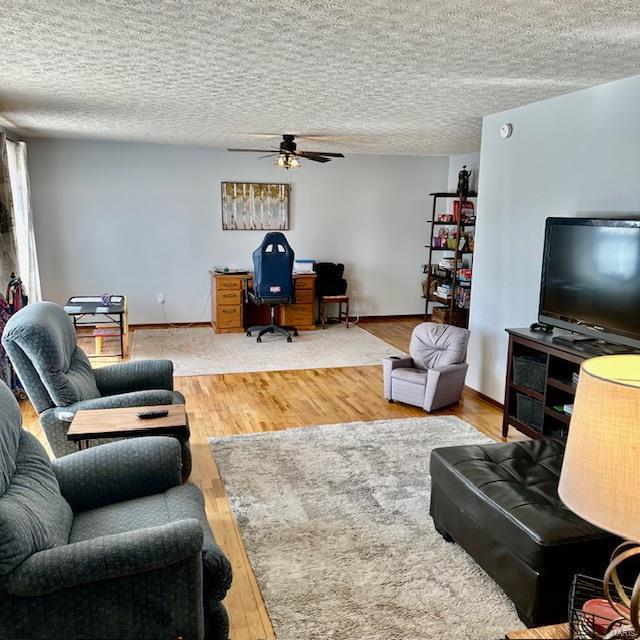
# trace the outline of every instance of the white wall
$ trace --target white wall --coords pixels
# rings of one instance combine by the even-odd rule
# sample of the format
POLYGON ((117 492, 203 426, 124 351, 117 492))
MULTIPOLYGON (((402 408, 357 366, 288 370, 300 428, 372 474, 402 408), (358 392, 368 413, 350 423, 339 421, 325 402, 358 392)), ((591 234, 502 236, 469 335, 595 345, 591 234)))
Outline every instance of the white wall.
POLYGON ((470 323, 471 333, 468 385, 499 401, 503 400, 507 342, 506 327, 525 327, 537 319, 538 303, 545 220, 547 216, 586 216, 597 213, 640 212, 640 120, 637 113, 640 100, 640 80, 638 76, 485 117, 483 123, 478 218, 470 323), (513 136, 506 140, 500 139, 499 128, 505 121, 513 124, 513 136))
POLYGON ((161 306, 155 301, 158 293, 166 294, 166 315, 171 322, 206 321, 210 319, 208 269, 214 265, 250 266, 252 250, 261 242, 264 231, 221 231, 220 182, 228 180, 278 182, 292 180, 290 241, 299 258, 345 262, 351 292, 357 291, 358 312, 363 315, 411 314, 423 312, 420 265, 425 261, 426 220, 431 206, 427 194, 447 183, 449 157, 352 156, 323 165, 305 162, 303 167, 288 173, 251 154, 233 154, 222 150, 182 146, 48 139, 29 140, 29 164, 37 241, 45 299, 63 302, 73 294, 126 293, 130 299, 132 323, 164 322, 161 306))

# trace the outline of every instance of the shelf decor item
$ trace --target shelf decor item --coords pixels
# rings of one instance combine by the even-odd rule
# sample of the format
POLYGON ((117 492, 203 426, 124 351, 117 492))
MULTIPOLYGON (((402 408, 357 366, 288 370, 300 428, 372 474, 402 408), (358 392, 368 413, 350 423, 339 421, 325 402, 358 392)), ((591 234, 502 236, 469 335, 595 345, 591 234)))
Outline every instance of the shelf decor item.
POLYGON ((640 577, 636 580, 631 597, 621 584, 617 570, 626 560, 640 555, 640 405, 640 355, 618 355, 592 358, 582 364, 558 489, 558 493, 563 502, 580 517, 626 540, 615 549, 603 580, 603 594, 619 617, 633 625, 636 637, 640 637, 640 577))
POLYGON ((470 201, 466 200, 454 200, 453 220, 456 224, 460 218, 462 223, 466 224, 475 220, 474 204, 470 201))
POLYGON ((467 170, 467 165, 465 164, 462 168, 458 175, 458 181, 457 192, 463 200, 468 196, 469 192, 469 184, 471 175, 471 171, 467 170))

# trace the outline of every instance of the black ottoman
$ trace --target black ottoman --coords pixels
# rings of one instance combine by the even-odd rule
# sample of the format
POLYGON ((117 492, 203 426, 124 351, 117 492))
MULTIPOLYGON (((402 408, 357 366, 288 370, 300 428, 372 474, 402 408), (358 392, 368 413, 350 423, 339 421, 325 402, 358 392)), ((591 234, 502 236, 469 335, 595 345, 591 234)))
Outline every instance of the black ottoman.
POLYGON ((516 606, 519 616, 528 627, 567 621, 568 596, 574 573, 602 576, 618 539, 583 520, 565 507, 558 497, 557 489, 564 450, 563 442, 550 439, 500 444, 459 446, 435 449, 431 456, 432 489, 430 511, 436 528, 446 540, 457 542, 501 587, 516 606))

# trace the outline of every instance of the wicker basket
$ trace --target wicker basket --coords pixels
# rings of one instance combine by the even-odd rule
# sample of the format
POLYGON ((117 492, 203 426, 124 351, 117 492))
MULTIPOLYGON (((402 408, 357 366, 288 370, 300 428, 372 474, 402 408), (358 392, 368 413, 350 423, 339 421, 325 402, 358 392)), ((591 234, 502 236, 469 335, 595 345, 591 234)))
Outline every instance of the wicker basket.
POLYGON ((518 385, 527 388, 532 389, 540 393, 544 393, 546 382, 547 354, 538 354, 536 355, 519 355, 513 357, 513 382, 518 385))
MULTIPOLYGON (((609 631, 623 626, 624 622, 615 614, 605 617, 601 615, 597 616, 583 611, 582 607, 588 600, 605 598, 602 580, 578 574, 574 578, 569 598, 570 632, 572 640, 601 640, 609 631)), ((632 591, 629 587, 622 586, 629 599, 632 591)), ((635 637, 635 634, 628 634, 621 637, 635 637)), ((616 595, 615 600, 619 603, 619 599, 616 595)), ((614 594, 613 583, 611 589, 614 594)))
POLYGON ((452 324, 450 325, 466 328, 468 323, 468 309, 453 309, 452 319, 449 322, 449 308, 441 306, 439 307, 434 307, 431 314, 431 321, 435 323, 446 324, 452 324))

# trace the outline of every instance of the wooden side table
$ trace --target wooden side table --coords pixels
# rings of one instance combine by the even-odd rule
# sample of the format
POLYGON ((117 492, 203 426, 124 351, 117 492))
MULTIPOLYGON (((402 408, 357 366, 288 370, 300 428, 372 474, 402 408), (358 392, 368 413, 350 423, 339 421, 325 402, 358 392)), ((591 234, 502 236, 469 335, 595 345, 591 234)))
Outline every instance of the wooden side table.
POLYGON ((327 318, 326 313, 326 304, 338 304, 338 317, 337 315, 338 322, 344 321, 347 329, 349 326, 349 297, 345 295, 336 295, 332 296, 322 296, 320 303, 320 307, 321 325, 324 330, 327 318), (344 312, 342 307, 343 303, 347 306, 344 312))
POLYGON ((165 435, 179 438, 188 427, 185 405, 180 404, 174 405, 164 405, 93 410, 78 410, 66 435, 68 439, 77 443, 80 450, 87 448, 89 441, 94 439, 111 438, 123 438, 156 435, 165 435), (151 410, 167 410, 169 414, 165 417, 144 420, 137 417, 137 413, 151 410))
POLYGON ((506 640, 569 640, 570 636, 569 627, 568 623, 561 623, 563 624, 552 625, 515 631, 510 632, 506 634, 506 640))

